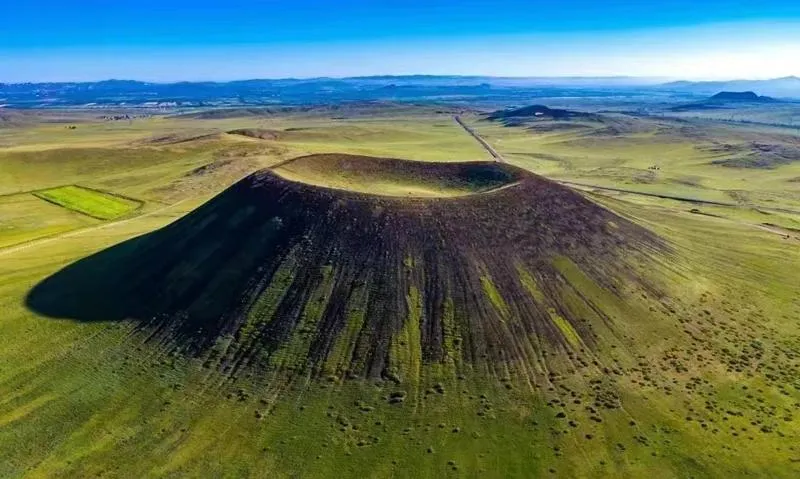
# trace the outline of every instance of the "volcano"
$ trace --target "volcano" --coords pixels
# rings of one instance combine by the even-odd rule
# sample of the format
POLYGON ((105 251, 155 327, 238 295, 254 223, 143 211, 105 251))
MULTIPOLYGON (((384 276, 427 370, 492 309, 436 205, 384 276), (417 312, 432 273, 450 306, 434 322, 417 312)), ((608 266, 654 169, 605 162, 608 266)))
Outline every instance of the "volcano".
POLYGON ((248 368, 318 376, 381 378, 403 381, 418 375, 422 365, 440 363, 456 367, 530 360, 548 351, 593 348, 597 330, 613 322, 589 290, 620 297, 629 285, 648 287, 632 265, 666 248, 654 234, 562 185, 508 164, 486 162, 434 163, 334 154, 304 156, 251 174, 193 212, 158 231, 136 238, 70 265, 36 286, 27 298, 28 306, 50 316, 88 321, 133 320, 150 339, 182 353, 216 355, 227 369, 248 368))

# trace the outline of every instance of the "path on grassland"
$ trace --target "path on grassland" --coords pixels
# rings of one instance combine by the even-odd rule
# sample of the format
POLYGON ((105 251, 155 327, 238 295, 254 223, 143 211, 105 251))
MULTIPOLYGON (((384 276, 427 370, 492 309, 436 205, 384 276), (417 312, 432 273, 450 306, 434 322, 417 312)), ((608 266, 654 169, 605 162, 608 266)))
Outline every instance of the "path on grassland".
POLYGON ((476 132, 470 127, 464 123, 458 115, 453 117, 456 123, 460 125, 466 132, 482 145, 485 150, 498 162, 502 163, 506 163, 505 159, 490 144, 476 132))

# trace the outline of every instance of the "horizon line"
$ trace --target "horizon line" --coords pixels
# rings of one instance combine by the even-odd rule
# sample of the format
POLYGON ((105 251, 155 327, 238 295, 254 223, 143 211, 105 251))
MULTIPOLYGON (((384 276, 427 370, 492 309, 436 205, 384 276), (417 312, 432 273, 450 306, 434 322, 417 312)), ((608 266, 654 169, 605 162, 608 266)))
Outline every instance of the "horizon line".
POLYGON ((10 82, 0 81, 1 85, 50 84, 85 84, 109 82, 127 82, 160 85, 167 85, 185 83, 217 83, 221 84, 251 81, 288 81, 341 80, 374 79, 379 78, 412 78, 416 77, 439 78, 481 78, 503 80, 622 80, 622 79, 660 81, 667 83, 680 82, 726 82, 749 81, 768 81, 790 79, 800 79, 800 74, 766 78, 747 78, 737 77, 715 78, 691 78, 683 77, 627 75, 623 74, 613 75, 555 75, 533 76, 501 76, 474 74, 435 74, 413 73, 411 74, 382 74, 343 76, 324 76, 253 77, 225 80, 205 80, 201 79, 165 81, 155 81, 131 78, 107 78, 96 80, 89 80, 73 81, 67 80, 45 81, 15 81, 10 82))

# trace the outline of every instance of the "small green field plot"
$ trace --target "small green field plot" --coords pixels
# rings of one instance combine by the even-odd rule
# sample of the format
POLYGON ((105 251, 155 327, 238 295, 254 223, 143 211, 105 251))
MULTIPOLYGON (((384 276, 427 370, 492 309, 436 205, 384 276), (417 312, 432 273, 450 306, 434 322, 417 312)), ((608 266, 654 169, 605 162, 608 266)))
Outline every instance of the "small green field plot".
POLYGON ((141 202, 131 199, 74 185, 69 185, 36 192, 35 196, 68 209, 79 212, 92 217, 105 220, 117 218, 130 212, 141 206, 141 202))

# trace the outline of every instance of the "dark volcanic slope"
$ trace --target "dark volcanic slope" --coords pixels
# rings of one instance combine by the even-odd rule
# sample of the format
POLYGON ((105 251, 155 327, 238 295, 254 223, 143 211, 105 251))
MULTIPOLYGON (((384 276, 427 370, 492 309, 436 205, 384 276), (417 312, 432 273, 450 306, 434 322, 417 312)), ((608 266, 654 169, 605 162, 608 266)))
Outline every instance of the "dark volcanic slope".
MULTIPOLYGON (((630 262, 660 248, 659 241, 647 231, 589 201, 576 192, 510 165, 491 163, 431 164, 414 162, 415 175, 435 177, 450 168, 454 177, 508 179, 505 187, 464 196, 428 198, 380 196, 320 187, 286 179, 269 169, 248 176, 188 216, 162 229, 75 263, 37 286, 27 298, 30 307, 53 316, 90 320, 131 319, 168 347, 217 357, 226 370, 248 365, 274 370, 374 377, 413 377, 424 363, 447 361, 451 364, 495 363, 533 358, 547 348, 591 347, 595 337, 592 329, 610 321, 588 293, 599 288, 613 295, 639 280, 628 266, 630 262)), ((392 179, 408 162, 328 154, 297 159, 334 172, 342 161, 383 167, 392 179)))

